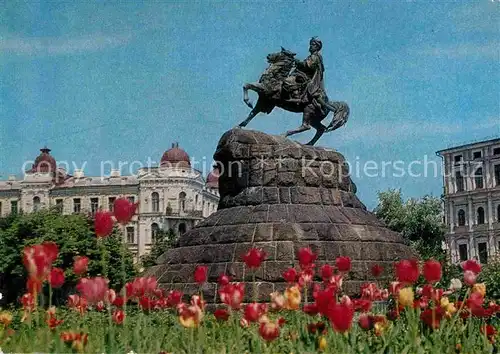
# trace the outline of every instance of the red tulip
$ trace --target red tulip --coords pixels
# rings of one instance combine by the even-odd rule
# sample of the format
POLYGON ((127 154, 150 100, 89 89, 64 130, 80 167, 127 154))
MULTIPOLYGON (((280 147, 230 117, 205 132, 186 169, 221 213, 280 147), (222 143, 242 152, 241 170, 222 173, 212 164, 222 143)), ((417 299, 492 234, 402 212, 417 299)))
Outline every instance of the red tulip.
POLYGON ((344 332, 348 331, 351 327, 354 313, 353 307, 346 304, 335 304, 329 309, 328 313, 328 317, 335 331, 340 332, 344 332))
POLYGON ((423 275, 427 282, 431 284, 437 282, 441 279, 442 273, 442 269, 441 265, 438 261, 432 260, 428 260, 424 263, 423 270, 423 275))
POLYGON ((376 264, 372 266, 371 270, 371 274, 375 277, 379 277, 382 273, 383 271, 383 267, 377 264, 376 264))
POLYGON ((244 318, 249 322, 257 322, 263 314, 264 315, 267 311, 267 304, 252 303, 247 305, 246 306, 244 310, 244 318))
POLYGON ((116 219, 119 223, 125 225, 129 223, 135 214, 137 209, 138 204, 131 203, 128 199, 123 198, 115 199, 113 212, 116 219))
POLYGON ((53 268, 51 271, 49 278, 49 284, 50 284, 52 288, 59 288, 64 284, 65 278, 64 272, 63 269, 59 268, 53 268))
POLYGON ((167 307, 171 307, 173 308, 178 306, 182 301, 183 293, 177 290, 171 290, 167 297, 167 307))
POLYGON ((125 318, 125 314, 123 310, 119 309, 114 311, 112 317, 113 321, 117 324, 122 324, 125 318))
POLYGON ((481 270, 481 266, 477 261, 473 260, 467 260, 461 264, 463 270, 466 271, 470 271, 474 273, 475 274, 479 274, 481 270))
POLYGON ((337 269, 341 272, 349 272, 351 269, 351 259, 348 257, 338 257, 336 260, 336 265, 337 269))
POLYGON ((269 342, 274 340, 279 337, 280 332, 280 328, 279 323, 275 322, 267 321, 261 323, 259 329, 259 333, 264 340, 269 342))
POLYGON ((230 281, 230 277, 224 274, 221 274, 218 278, 218 284, 221 286, 227 285, 230 281))
POLYGON ((158 283, 156 277, 138 277, 133 280, 125 285, 126 289, 126 295, 128 299, 133 297, 138 298, 146 295, 150 295, 154 294, 154 293, 157 288, 158 283))
POLYGON ((441 320, 443 316, 443 312, 440 306, 436 308, 432 309, 427 309, 421 313, 420 317, 423 322, 428 326, 434 329, 435 329, 439 328, 441 320))
POLYGON ((109 280, 101 277, 97 277, 93 278, 81 278, 77 284, 76 288, 89 303, 96 303, 100 301, 104 301, 105 295, 108 289, 109 280))
POLYGON ((328 264, 324 264, 320 269, 321 276, 323 280, 323 281, 328 282, 331 277, 332 277, 334 272, 334 268, 328 264))
POLYGON ((298 251, 297 256, 299 263, 300 267, 304 269, 305 268, 311 267, 313 263, 316 259, 317 255, 313 253, 310 247, 306 247, 308 248, 302 248, 298 251))
POLYGON ((58 255, 58 246, 52 242, 45 242, 41 244, 25 247, 23 251, 23 263, 30 276, 28 277, 35 279, 40 282, 47 280, 52 264, 56 259, 58 255))
POLYGON ((111 213, 106 211, 97 211, 94 218, 94 225, 95 233, 98 238, 103 238, 108 236, 113 232, 114 222, 111 213))
POLYGON ((229 312, 225 309, 217 309, 214 313, 215 318, 220 321, 227 321, 229 317, 229 312))
POLYGON ((77 256, 74 258, 73 271, 76 275, 82 275, 87 272, 89 262, 89 258, 85 256, 77 256))
POLYGON ((419 272, 418 263, 416 260, 402 260, 395 264, 396 272, 396 276, 398 280, 403 283, 407 283, 412 284, 416 282, 419 276, 419 272))
POLYGON ((219 290, 219 294, 221 301, 229 306, 233 309, 236 310, 240 308, 244 297, 244 293, 245 287, 244 283, 238 283, 234 284, 228 284, 224 286, 219 290))
POLYGON ((296 281, 297 275, 297 271, 293 268, 289 268, 283 273, 283 277, 287 283, 295 283, 296 281))
POLYGON ((206 266, 197 266, 194 272, 194 279, 196 283, 201 284, 205 283, 207 281, 207 277, 208 267, 206 266))
POLYGON ((242 258, 248 268, 259 268, 261 264, 265 259, 267 255, 262 249, 252 248, 242 257, 242 258))
POLYGON ((477 274, 472 271, 468 270, 464 272, 464 282, 468 285, 473 285, 476 283, 477 275, 477 274))

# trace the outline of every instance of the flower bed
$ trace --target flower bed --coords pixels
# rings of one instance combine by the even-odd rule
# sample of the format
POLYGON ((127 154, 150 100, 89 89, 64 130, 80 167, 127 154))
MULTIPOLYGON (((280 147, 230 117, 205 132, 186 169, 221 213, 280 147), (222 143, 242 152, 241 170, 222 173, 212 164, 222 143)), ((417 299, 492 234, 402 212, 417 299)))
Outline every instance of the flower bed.
MULTIPOLYGON (((343 294, 342 285, 352 266, 349 257, 339 257, 334 264, 315 267, 316 255, 307 247, 297 252, 298 267, 289 269, 282 275, 288 285, 284 291, 271 293, 267 303, 243 302, 245 298, 256 299, 256 294, 247 294, 244 283, 233 283, 228 275, 220 274, 218 295, 222 305, 212 313, 208 311, 201 291, 209 270, 204 266, 197 267, 193 275, 200 288, 198 294, 183 294, 178 291, 166 292, 159 288, 155 278, 140 277, 127 284, 121 292, 109 288, 106 277, 85 278, 88 261, 83 257, 75 258, 74 271, 80 277, 75 294, 69 295, 66 306, 57 308, 51 305, 50 295, 47 306, 40 302, 42 286, 49 286, 49 294, 64 283, 64 272, 51 266, 58 257, 58 246, 52 242, 28 247, 24 250, 23 262, 29 275, 26 292, 20 300, 22 308, 0 312, 0 347, 7 352, 81 352, 192 353, 201 351, 212 353, 305 353, 319 351, 338 353, 492 353, 497 343, 500 305, 486 300, 487 284, 475 282, 482 268, 473 260, 462 263, 463 279, 453 279, 450 284, 440 284, 442 273, 441 263, 431 260, 420 263, 415 260, 402 260, 394 264, 395 278, 386 289, 376 282, 366 283, 360 288, 360 298, 351 298, 343 294), (415 286, 419 278, 426 279, 422 287, 415 286)), ((251 249, 242 257, 251 277, 267 256, 261 249, 251 249)), ((95 221, 107 227, 96 227, 99 237, 106 237, 112 228, 111 214, 99 214, 95 221)), ((125 223, 131 214, 129 206, 125 206, 121 222, 125 223)), ((374 277, 380 276, 385 270, 376 265, 371 271, 374 277)))

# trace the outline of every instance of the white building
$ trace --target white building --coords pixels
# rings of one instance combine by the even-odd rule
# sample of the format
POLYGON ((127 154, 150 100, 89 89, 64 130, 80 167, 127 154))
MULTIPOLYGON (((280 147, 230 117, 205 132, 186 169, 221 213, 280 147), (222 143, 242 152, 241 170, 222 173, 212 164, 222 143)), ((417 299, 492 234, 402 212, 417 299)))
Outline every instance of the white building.
POLYGON ((80 213, 94 214, 98 209, 111 210, 116 198, 125 197, 134 202, 140 201, 138 213, 127 227, 123 238, 136 258, 150 251, 155 233, 158 229, 171 229, 178 234, 182 234, 193 227, 201 220, 216 211, 219 199, 217 171, 213 171, 204 179, 201 172, 191 167, 189 155, 175 144, 162 155, 160 166, 139 169, 136 176, 122 176, 118 170, 113 170, 109 177, 95 177, 85 176, 82 170, 75 170, 73 175, 67 174, 64 170, 57 167, 56 161, 48 148, 43 148, 30 170, 25 172, 23 179, 19 180, 12 176, 6 181, 0 181, 0 217, 13 212, 31 212, 40 208, 59 207, 63 214, 80 213))
POLYGON ((488 257, 500 251, 500 138, 459 146, 436 152, 443 159, 444 183, 444 199, 445 221, 448 229, 446 237, 452 260, 456 263, 468 259, 475 259, 483 263, 487 263, 488 257))

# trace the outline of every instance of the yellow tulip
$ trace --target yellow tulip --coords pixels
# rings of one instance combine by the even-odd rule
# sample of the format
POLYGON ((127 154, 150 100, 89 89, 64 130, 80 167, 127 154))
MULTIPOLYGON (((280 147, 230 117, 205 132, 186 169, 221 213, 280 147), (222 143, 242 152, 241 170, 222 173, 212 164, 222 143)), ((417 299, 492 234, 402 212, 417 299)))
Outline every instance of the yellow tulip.
POLYGON ((399 293, 399 302, 402 306, 409 307, 413 306, 414 298, 414 293, 412 288, 408 287, 407 288, 401 289, 399 293))

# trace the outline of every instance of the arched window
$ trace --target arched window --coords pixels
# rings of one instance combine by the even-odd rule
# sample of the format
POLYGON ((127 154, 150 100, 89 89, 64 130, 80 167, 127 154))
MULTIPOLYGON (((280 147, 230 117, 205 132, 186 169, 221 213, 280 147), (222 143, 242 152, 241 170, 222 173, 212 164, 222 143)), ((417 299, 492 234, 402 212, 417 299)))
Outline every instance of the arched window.
POLYGON ((180 223, 178 227, 179 233, 180 235, 184 234, 186 231, 186 225, 185 223, 181 223, 181 225, 180 223))
POLYGON ((33 199, 33 211, 35 211, 39 210, 40 206, 40 198, 37 196, 36 195, 33 199))
POLYGON ((185 201, 186 197, 186 193, 185 192, 181 192, 179 195, 179 207, 180 211, 184 211, 186 206, 185 201))
POLYGON ((461 208, 458 212, 458 225, 460 226, 464 226, 466 222, 465 211, 462 209, 461 208))
POLYGON ((485 216, 484 209, 481 207, 480 206, 477 210, 477 224, 484 224, 485 222, 485 216))
POLYGON ((159 227, 157 223, 153 223, 151 226, 151 240, 152 242, 156 241, 157 236, 159 229, 159 227))
POLYGON ((497 222, 499 222, 500 224, 500 203, 497 207, 497 222))
POLYGON ((197 209, 198 203, 198 195, 196 195, 195 198, 195 209, 197 209))
POLYGON ((483 176, 483 172, 482 168, 478 168, 476 171, 475 176, 475 185, 476 189, 480 189, 484 188, 483 176))
POLYGON ((157 192, 153 192, 151 195, 152 205, 152 211, 155 212, 159 212, 159 194, 157 192))

